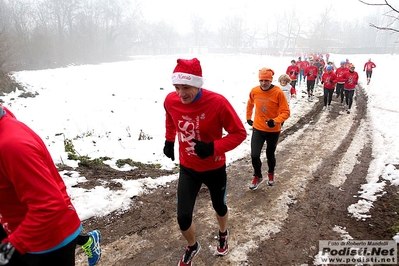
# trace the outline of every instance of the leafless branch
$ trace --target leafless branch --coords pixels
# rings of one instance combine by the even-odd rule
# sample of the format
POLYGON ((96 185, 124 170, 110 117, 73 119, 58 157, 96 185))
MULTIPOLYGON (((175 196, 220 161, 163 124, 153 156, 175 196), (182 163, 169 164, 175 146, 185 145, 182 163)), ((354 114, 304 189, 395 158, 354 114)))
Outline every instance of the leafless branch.
POLYGON ((367 5, 375 6, 379 6, 386 5, 386 4, 379 3, 381 4, 368 3, 364 1, 360 0, 357 0, 360 2, 367 5))
POLYGON ((390 13, 392 12, 399 13, 399 11, 393 7, 393 6, 388 3, 388 0, 384 0, 385 3, 369 3, 365 1, 361 0, 357 0, 360 2, 366 5, 375 6, 387 6, 391 9, 390 11, 385 13, 384 16, 385 16, 392 19, 392 22, 385 26, 385 27, 374 25, 376 24, 370 23, 369 22, 369 26, 373 27, 379 30, 382 30, 395 32, 399 32, 399 30, 394 28, 389 27, 389 26, 394 24, 399 18, 397 16, 389 14, 390 13))
POLYGON ((386 30, 390 31, 399 32, 399 30, 397 29, 387 27, 383 27, 377 26, 374 24, 370 23, 369 25, 372 27, 373 27, 379 30, 386 30))
POLYGON ((370 3, 360 0, 358 1, 360 2, 367 5, 376 6, 387 6, 389 7, 394 11, 398 13, 399 13, 399 11, 395 9, 392 5, 389 4, 387 0, 384 1, 385 3, 386 4, 382 3, 370 3))

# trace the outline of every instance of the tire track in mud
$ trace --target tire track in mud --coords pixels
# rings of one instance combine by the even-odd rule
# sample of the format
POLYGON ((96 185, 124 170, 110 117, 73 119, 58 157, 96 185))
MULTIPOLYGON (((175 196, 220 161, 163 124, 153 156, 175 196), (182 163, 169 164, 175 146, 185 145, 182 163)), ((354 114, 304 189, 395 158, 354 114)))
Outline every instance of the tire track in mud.
MULTIPOLYGON (((206 187, 201 189, 195 206, 194 219, 197 229, 198 240, 202 246, 201 252, 194 260, 195 265, 298 265, 311 262, 317 251, 318 240, 339 238, 338 234, 333 231, 332 227, 343 222, 348 217, 346 207, 356 201, 352 197, 363 181, 361 177, 348 180, 339 187, 330 184, 330 178, 344 162, 340 162, 345 156, 366 117, 366 104, 367 100, 361 90, 357 90, 356 108, 350 115, 342 114, 342 109, 335 100, 331 112, 322 111, 321 97, 310 113, 300 118, 282 133, 277 150, 276 185, 270 188, 265 182, 255 191, 250 191, 248 187, 252 179, 252 168, 249 156, 235 162, 227 168, 228 174, 228 189, 227 202, 229 207, 230 253, 223 257, 215 257, 217 224, 206 187)), ((132 230, 131 234, 103 246, 103 257, 98 265, 176 265, 178 260, 183 254, 186 243, 180 233, 174 213, 169 214, 153 226, 136 231, 132 230)), ((176 185, 174 181, 169 188, 142 197, 159 197, 159 204, 165 205, 165 210, 175 210, 175 205, 176 185)), ((371 152, 366 135, 363 139, 364 144, 357 145, 359 161, 362 157, 371 158, 371 152)), ((352 166, 344 165, 347 171, 367 171, 366 161, 352 166)), ((77 265, 85 265, 85 257, 80 253, 77 265)), ((263 159, 263 172, 267 172, 267 162, 263 159)), ((156 214, 153 219, 159 219, 156 214)))

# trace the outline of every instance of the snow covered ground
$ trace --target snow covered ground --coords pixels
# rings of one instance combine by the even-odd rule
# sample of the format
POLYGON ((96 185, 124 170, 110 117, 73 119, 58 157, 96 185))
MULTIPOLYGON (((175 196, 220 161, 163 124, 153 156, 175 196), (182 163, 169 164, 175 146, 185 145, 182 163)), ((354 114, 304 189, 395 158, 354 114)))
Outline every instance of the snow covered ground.
MULTIPOLYGON (((93 159, 106 156, 112 159, 106 162, 111 166, 122 171, 130 170, 130 166, 119 168, 115 165, 116 160, 129 158, 137 162, 160 164, 166 169, 172 169, 176 164, 163 155, 164 133, 164 118, 163 101, 167 93, 174 90, 171 84, 171 75, 178 58, 190 58, 197 57, 201 62, 205 79, 204 88, 219 92, 229 99, 241 118, 245 121, 245 108, 250 89, 258 84, 257 71, 264 66, 275 70, 275 85, 279 75, 284 73, 293 58, 250 55, 222 55, 218 54, 190 55, 173 56, 134 56, 131 61, 94 65, 72 66, 64 68, 35 71, 23 71, 14 73, 14 77, 26 86, 28 91, 37 92, 38 96, 34 98, 19 98, 20 91, 2 97, 4 103, 19 119, 27 124, 41 136, 47 145, 55 162, 75 166, 78 162, 68 160, 64 147, 64 139, 72 140, 75 149, 81 155, 86 155, 93 159), (149 139, 138 141, 140 133, 149 139)), ((336 65, 347 58, 355 64, 361 83, 368 96, 368 113, 370 129, 372 133, 374 159, 369 168, 368 181, 359 193, 359 202, 347 209, 351 214, 360 219, 367 217, 367 212, 378 194, 384 189, 385 183, 378 183, 378 176, 397 185, 399 182, 399 173, 395 166, 399 164, 399 142, 396 128, 399 124, 398 105, 399 95, 392 78, 395 77, 398 55, 346 55, 332 54, 330 58, 336 65), (366 85, 366 77, 363 66, 370 57, 376 65, 370 85, 366 85)), ((155 187, 177 179, 176 175, 127 181, 120 180, 124 188, 117 193, 106 188, 98 186, 90 190, 72 187, 77 183, 86 181, 85 177, 76 172, 71 176, 63 175, 74 204, 81 219, 105 215, 113 211, 128 208, 132 197, 146 192, 143 187, 155 187)), ((285 125, 287 127, 294 123, 310 108, 308 104, 293 99, 291 103, 292 115, 285 125)), ((228 153, 228 164, 247 155, 250 149, 247 140, 236 149, 228 153)))

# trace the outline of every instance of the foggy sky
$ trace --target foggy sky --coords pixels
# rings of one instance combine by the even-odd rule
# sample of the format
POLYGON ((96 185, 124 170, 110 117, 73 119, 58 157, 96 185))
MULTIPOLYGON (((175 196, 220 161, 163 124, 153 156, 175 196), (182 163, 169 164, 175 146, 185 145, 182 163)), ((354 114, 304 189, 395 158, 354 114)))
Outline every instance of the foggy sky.
MULTIPOLYGON (((153 22, 164 20, 174 25, 179 32, 186 32, 190 31, 191 21, 191 16, 195 15, 204 19, 206 25, 212 29, 218 26, 223 19, 227 17, 240 16, 246 21, 249 27, 255 27, 259 24, 268 21, 272 24, 276 22, 276 17, 284 15, 284 12, 291 14, 293 10, 303 20, 309 20, 319 15, 324 13, 331 7, 331 13, 332 17, 349 21, 360 20, 369 14, 375 12, 379 7, 366 5, 356 0, 336 0, 332 1, 320 0, 308 0, 304 1, 294 0, 279 0, 275 1, 253 0, 246 2, 239 0, 208 0, 196 1, 174 0, 165 1, 155 0, 144 0, 141 5, 144 16, 146 20, 153 22)), ((370 3, 380 3, 385 2, 382 0, 364 0, 370 3)), ((398 0, 390 0, 394 2, 398 0)))

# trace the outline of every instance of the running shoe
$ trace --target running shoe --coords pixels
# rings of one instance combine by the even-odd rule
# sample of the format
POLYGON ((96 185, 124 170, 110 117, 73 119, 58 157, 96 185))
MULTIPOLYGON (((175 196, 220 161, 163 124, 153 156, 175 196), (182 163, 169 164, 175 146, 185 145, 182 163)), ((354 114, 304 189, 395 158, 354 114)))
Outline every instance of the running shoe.
POLYGON ((196 242, 197 244, 197 248, 195 249, 190 249, 187 245, 185 252, 183 256, 179 261, 178 266, 191 266, 192 264, 192 259, 198 254, 201 249, 200 243, 196 242))
POLYGON ((263 182, 263 178, 261 177, 254 176, 253 180, 249 187, 252 190, 256 190, 261 183, 263 182))
POLYGON ((229 250, 228 243, 229 232, 227 229, 227 235, 223 236, 220 236, 220 232, 218 238, 217 253, 219 256, 223 256, 227 254, 229 250))
POLYGON ((268 173, 268 184, 269 186, 273 186, 275 182, 274 179, 274 173, 268 173))
POLYGON ((82 247, 83 251, 84 250, 88 257, 88 262, 89 266, 93 266, 97 264, 101 257, 101 246, 100 248, 101 235, 100 231, 96 230, 95 230, 88 233, 89 237, 89 239, 82 247))

